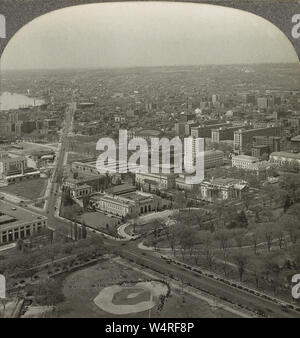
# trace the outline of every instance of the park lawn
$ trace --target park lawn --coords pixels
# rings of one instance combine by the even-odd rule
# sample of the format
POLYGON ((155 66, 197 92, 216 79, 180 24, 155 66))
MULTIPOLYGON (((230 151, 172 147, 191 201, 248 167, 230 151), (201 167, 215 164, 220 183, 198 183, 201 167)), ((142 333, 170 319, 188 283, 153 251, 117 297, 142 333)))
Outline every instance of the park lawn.
POLYGON ((44 195, 47 185, 48 180, 45 178, 38 178, 36 179, 28 180, 15 183, 16 184, 11 184, 5 187, 0 188, 0 193, 2 192, 11 194, 26 199, 34 200, 44 195))
POLYGON ((93 156, 89 156, 85 154, 77 153, 73 152, 69 152, 68 154, 68 158, 67 163, 70 164, 74 162, 75 161, 79 161, 88 159, 92 157, 93 156))
MULTIPOLYGON (((147 275, 119 264, 108 259, 100 262, 96 265, 91 266, 72 273, 66 276, 62 282, 65 300, 57 305, 57 311, 51 314, 53 317, 72 318, 116 318, 120 317, 135 318, 148 318, 149 311, 138 312, 125 315, 117 315, 106 312, 101 309, 94 303, 94 299, 104 287, 109 286, 123 282, 143 281, 151 279, 147 275)), ((201 318, 234 317, 234 315, 219 308, 212 307, 195 297, 185 293, 179 294, 178 291, 172 289, 170 295, 165 303, 162 311, 158 311, 157 305, 151 309, 151 317, 158 318, 175 318, 196 317, 201 318)), ((124 293, 116 294, 113 301, 116 304, 130 304, 141 301, 141 299, 132 299, 124 297, 124 293)))
POLYGON ((29 155, 34 151, 39 151, 52 150, 51 148, 44 144, 23 142, 18 144, 23 149, 18 149, 12 148, 9 150, 13 153, 23 155, 29 155))
MULTIPOLYGON (((106 312, 101 309, 94 303, 94 299, 104 287, 127 281, 137 281, 144 277, 142 274, 114 263, 112 264, 111 259, 101 261, 99 264, 84 268, 68 275, 63 281, 63 291, 65 299, 62 303, 58 304, 56 313, 53 313, 53 316, 57 316, 65 318, 91 318, 95 317, 110 318, 116 317, 116 315, 106 312)), ((135 317, 136 314, 131 314, 131 317, 135 317)))
POLYGON ((110 228, 116 228, 121 222, 121 220, 115 217, 111 217, 100 212, 87 212, 82 215, 79 217, 80 222, 84 222, 86 225, 96 229, 103 230, 110 228))

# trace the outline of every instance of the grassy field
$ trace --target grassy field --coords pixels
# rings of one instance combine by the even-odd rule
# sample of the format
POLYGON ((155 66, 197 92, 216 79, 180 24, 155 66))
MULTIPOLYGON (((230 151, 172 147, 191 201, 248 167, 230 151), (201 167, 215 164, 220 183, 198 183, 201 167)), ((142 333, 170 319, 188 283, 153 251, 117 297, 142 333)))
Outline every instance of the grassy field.
MULTIPOLYGON (((133 313, 125 315, 115 315, 101 310, 94 302, 95 298, 103 288, 122 282, 134 281, 138 282, 142 281, 149 280, 149 277, 141 272, 135 271, 128 267, 126 267, 110 260, 105 260, 98 264, 73 273, 67 276, 63 281, 63 291, 65 298, 64 302, 60 303, 52 316, 57 317, 62 317, 85 318, 90 317, 97 318, 116 318, 120 317, 135 318, 139 317, 142 318, 148 317, 149 313, 148 311, 133 313)), ((201 318, 210 317, 232 317, 233 315, 221 309, 209 306, 208 304, 196 298, 185 293, 179 293, 172 290, 170 296, 168 297, 162 310, 158 311, 158 304, 151 309, 151 317, 162 318, 172 318, 197 317, 201 318)), ((119 294, 116 294, 113 300, 113 304, 134 304, 139 302, 147 296, 147 292, 143 293, 136 297, 129 297, 123 292, 119 294)))
POLYGON ((89 159, 92 157, 91 155, 89 156, 86 154, 77 153, 73 152, 69 152, 68 155, 68 159, 67 163, 70 164, 73 162, 78 161, 89 159))
POLYGON ((43 196, 45 192, 47 185, 47 179, 45 178, 39 178, 37 179, 29 180, 18 182, 14 184, 11 184, 5 187, 0 188, 0 193, 2 192, 12 194, 25 199, 35 200, 36 199, 43 196))
POLYGON ((88 226, 90 226, 96 229, 103 230, 116 227, 120 221, 120 220, 114 217, 110 217, 100 212, 86 212, 88 213, 84 213, 80 218, 80 221, 85 223, 88 226))
POLYGON ((18 144, 19 147, 22 147, 22 149, 19 149, 11 147, 9 150, 10 152, 15 154, 18 155, 29 155, 33 152, 36 151, 55 150, 53 149, 57 148, 57 143, 45 144, 31 143, 23 142, 18 144))

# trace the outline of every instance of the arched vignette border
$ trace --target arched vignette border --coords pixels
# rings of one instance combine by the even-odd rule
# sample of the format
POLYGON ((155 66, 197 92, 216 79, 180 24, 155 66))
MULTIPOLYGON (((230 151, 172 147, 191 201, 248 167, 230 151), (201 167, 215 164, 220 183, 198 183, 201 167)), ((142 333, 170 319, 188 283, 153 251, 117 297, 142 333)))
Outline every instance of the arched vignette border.
MULTIPOLYGON (((271 22, 281 30, 291 42, 300 60, 300 39, 293 38, 291 33, 293 25, 292 18, 295 14, 300 14, 300 1, 296 0, 172 0, 172 2, 180 2, 218 5, 243 10, 257 15, 271 22)), ((7 44, 17 31, 21 29, 26 24, 38 17, 52 11, 68 7, 85 4, 116 2, 131 2, 136 0, 1 0, 0 7, 0 14, 4 15, 6 19, 6 38, 0 39, 0 56, 1 56, 7 44)), ((146 1, 148 0, 137 0, 139 1, 146 1)))

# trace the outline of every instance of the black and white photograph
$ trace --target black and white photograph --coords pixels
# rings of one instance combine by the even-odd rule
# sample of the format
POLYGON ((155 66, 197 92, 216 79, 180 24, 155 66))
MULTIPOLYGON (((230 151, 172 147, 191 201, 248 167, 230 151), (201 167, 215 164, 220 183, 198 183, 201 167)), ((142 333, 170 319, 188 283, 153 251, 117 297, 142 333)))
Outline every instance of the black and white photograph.
MULTIPOLYGON (((141 325, 130 325, 130 319, 149 320, 148 332, 172 332, 191 333, 195 325, 188 318, 300 318, 300 66, 297 51, 290 37, 269 20, 250 11, 207 3, 156 1, 127 1, 72 5, 44 12, 13 31, 8 40, 8 30, 0 27, 0 40, 7 39, 0 58, 0 318, 86 318, 127 319, 125 327, 111 320, 102 333, 143 334, 141 325), (160 325, 150 320, 160 318, 160 325), (173 318, 177 323, 166 323, 173 318)), ((300 37, 300 13, 289 19, 292 36, 300 37)), ((12 26, 6 16, 0 16, 0 25, 12 26)))

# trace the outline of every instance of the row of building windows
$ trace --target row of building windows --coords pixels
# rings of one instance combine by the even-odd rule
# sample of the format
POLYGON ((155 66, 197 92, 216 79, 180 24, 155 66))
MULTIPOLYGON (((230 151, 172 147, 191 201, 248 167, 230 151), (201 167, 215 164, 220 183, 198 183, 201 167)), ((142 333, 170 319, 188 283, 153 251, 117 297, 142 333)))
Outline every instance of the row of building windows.
POLYGON ((15 241, 19 239, 23 239, 30 236, 35 233, 40 233, 43 227, 44 229, 46 225, 46 221, 42 221, 44 222, 39 222, 35 224, 31 224, 12 229, 2 231, 0 234, 0 243, 3 243, 2 244, 11 242, 15 241))

